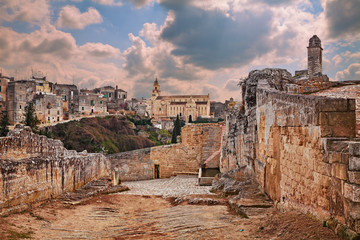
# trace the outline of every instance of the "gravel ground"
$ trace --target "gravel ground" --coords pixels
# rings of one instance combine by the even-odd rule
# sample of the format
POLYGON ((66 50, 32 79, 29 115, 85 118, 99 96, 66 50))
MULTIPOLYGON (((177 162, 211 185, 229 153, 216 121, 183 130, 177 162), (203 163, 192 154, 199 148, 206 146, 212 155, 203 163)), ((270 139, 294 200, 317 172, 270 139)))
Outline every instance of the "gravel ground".
POLYGON ((140 181, 122 182, 122 184, 130 188, 130 191, 122 192, 117 194, 147 195, 155 195, 165 197, 179 197, 189 195, 208 194, 212 194, 210 192, 211 186, 197 186, 198 180, 197 176, 182 175, 178 175, 178 176, 165 179, 159 179, 140 181))

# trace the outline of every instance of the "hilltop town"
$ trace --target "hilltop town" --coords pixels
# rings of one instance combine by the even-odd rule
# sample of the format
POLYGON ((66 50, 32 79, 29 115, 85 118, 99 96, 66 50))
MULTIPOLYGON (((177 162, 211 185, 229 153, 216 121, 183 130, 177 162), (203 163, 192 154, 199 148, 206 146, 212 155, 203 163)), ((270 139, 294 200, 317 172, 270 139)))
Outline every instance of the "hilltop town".
POLYGON ((215 118, 216 120, 224 118, 224 110, 230 108, 236 103, 232 98, 224 103, 212 101, 210 101, 210 95, 185 95, 161 96, 160 85, 157 77, 154 83, 152 94, 149 90, 150 99, 138 98, 127 99, 127 92, 117 87, 107 86, 91 89, 79 89, 75 84, 68 84, 54 83, 47 80, 46 76, 33 76, 27 80, 16 80, 12 77, 3 76, 0 72, 0 118, 3 111, 6 111, 11 125, 15 125, 24 121, 25 108, 29 102, 34 104, 37 118, 41 124, 54 124, 69 120, 90 116, 104 116, 110 114, 135 114, 144 117, 151 117, 157 126, 165 128, 172 129, 172 124, 178 115, 182 119, 188 123, 190 117, 194 121, 199 118, 206 119, 215 118))

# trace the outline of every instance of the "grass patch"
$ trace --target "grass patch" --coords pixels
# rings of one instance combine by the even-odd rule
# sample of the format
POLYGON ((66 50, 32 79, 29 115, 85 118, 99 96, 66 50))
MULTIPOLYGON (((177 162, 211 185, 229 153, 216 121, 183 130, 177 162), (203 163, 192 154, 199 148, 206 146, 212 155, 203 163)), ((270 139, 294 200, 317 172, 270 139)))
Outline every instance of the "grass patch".
POLYGON ((32 231, 24 232, 17 232, 13 230, 8 230, 8 235, 9 233, 8 239, 11 240, 24 239, 28 239, 32 238, 31 235, 32 234, 34 233, 32 231))
POLYGON ((31 214, 29 215, 33 217, 37 220, 42 220, 40 221, 45 220, 43 217, 36 215, 32 212, 28 213, 31 214))

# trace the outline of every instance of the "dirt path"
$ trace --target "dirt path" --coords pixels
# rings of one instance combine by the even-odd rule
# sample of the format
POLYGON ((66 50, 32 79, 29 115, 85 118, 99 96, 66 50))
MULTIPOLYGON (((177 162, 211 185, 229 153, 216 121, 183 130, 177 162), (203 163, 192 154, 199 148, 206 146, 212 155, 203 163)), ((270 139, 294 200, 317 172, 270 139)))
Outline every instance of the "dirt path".
POLYGON ((123 193, 121 194, 110 194, 97 196, 75 205, 61 200, 47 202, 27 212, 11 215, 7 217, 0 217, 0 239, 19 239, 27 237, 34 239, 110 239, 114 240, 125 239, 325 239, 338 239, 332 231, 320 225, 322 224, 308 216, 293 212, 281 213, 273 208, 257 208, 247 209, 248 218, 244 218, 231 212, 226 200, 216 195, 194 195, 183 197, 183 201, 176 201, 182 198, 169 197, 165 198, 158 196, 142 196, 123 193), (202 201, 202 199, 211 199, 214 201, 202 201))

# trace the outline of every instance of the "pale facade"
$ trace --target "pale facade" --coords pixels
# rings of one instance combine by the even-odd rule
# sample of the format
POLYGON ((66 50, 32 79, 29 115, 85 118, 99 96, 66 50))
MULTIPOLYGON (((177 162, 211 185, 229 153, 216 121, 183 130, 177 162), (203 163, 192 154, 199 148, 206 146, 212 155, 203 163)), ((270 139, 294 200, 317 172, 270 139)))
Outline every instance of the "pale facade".
POLYGON ((148 111, 151 117, 155 120, 166 120, 174 118, 178 115, 188 123, 190 116, 193 121, 200 117, 210 117, 210 95, 181 95, 161 96, 160 84, 157 79, 154 81, 152 94, 148 103, 148 111))
POLYGON ((49 123, 54 123, 58 122, 63 121, 63 104, 62 97, 54 94, 36 94, 34 98, 35 102, 35 105, 36 115, 38 119, 42 124, 49 123))
POLYGON ((106 98, 105 97, 104 99, 102 94, 98 94, 85 92, 86 93, 81 93, 79 96, 79 112, 83 115, 91 115, 106 114, 107 112, 106 98))

